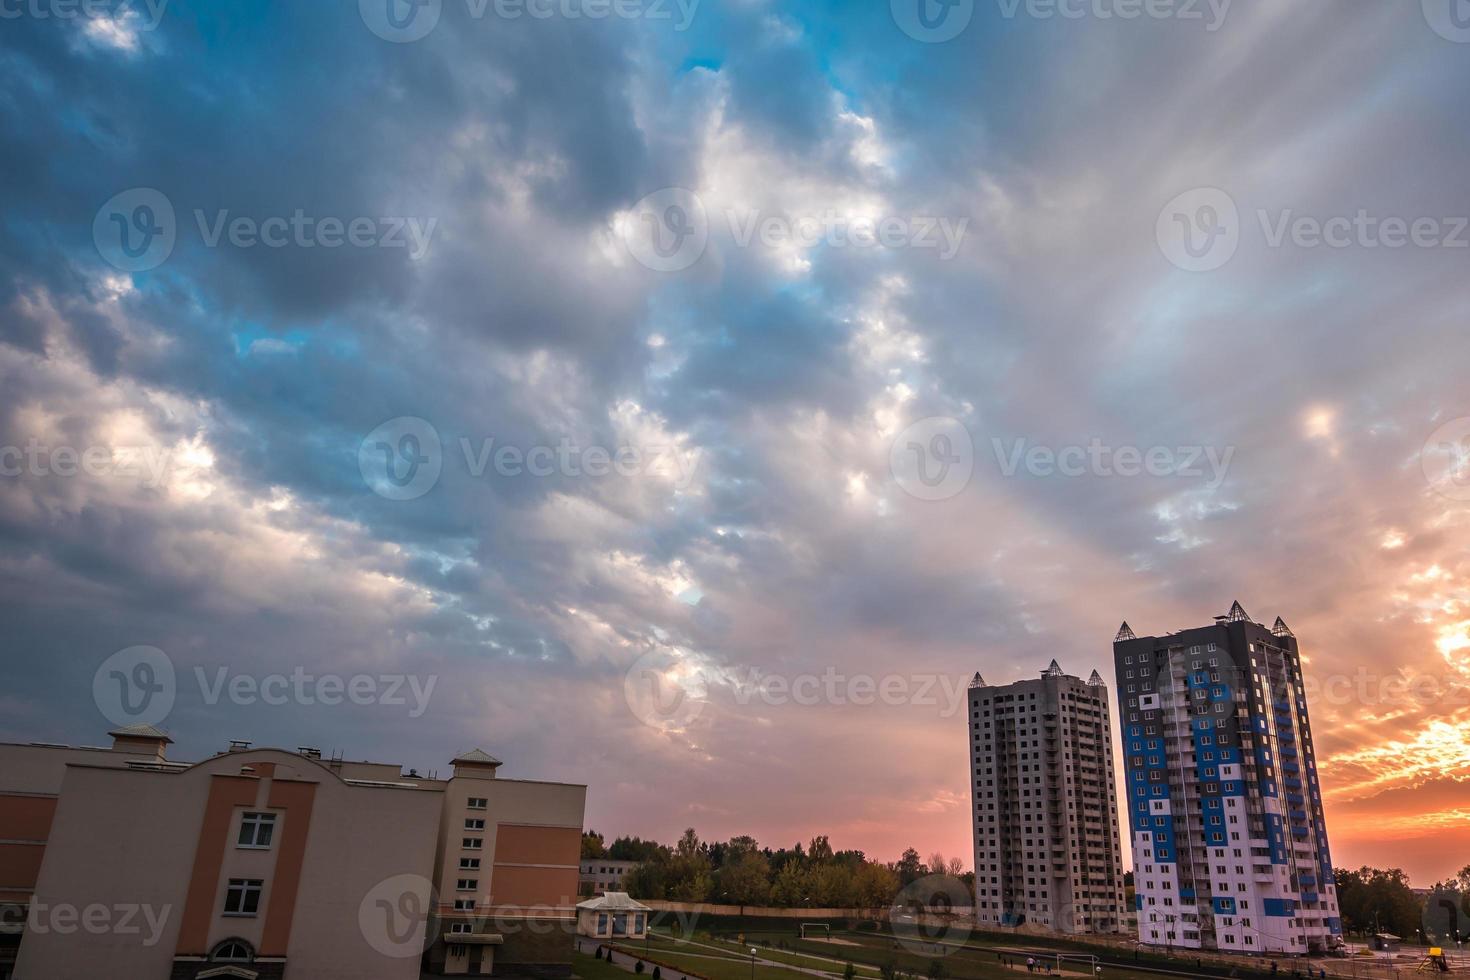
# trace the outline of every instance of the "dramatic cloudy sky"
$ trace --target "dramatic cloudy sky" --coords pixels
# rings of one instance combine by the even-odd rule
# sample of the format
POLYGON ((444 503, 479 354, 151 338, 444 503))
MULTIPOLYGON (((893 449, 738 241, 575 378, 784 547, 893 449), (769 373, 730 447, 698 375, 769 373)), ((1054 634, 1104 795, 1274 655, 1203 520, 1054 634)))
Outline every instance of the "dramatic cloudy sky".
POLYGON ((1076 5, 1067 18, 1037 0, 842 4, 559 0, 532 17, 519 5, 450 0, 302 3, 172 2, 75 17, 70 6, 33 0, 0 19, 0 597, 4 619, 0 739, 99 743, 121 710, 121 679, 155 688, 176 757, 199 758, 237 737, 444 770, 453 752, 478 744, 506 760, 505 774, 589 783, 588 824, 609 834, 750 833, 775 845, 819 834, 890 860, 906 845, 968 856, 965 720, 951 702, 977 669, 992 683, 1033 675, 1054 656, 1069 673, 1106 675, 1120 619, 1147 633, 1204 624, 1238 598, 1255 619, 1286 618, 1310 659, 1317 747, 1337 863, 1403 866, 1423 885, 1470 860, 1470 485, 1458 471, 1470 426, 1468 88, 1470 45, 1445 1, 1076 5), (360 676, 357 703, 334 703, 332 682, 360 676))

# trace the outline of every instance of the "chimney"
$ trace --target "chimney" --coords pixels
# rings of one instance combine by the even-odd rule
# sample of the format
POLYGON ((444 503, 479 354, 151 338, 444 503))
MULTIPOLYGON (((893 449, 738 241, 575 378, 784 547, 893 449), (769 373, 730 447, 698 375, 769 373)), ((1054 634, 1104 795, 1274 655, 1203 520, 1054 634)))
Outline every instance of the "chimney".
POLYGON ((108 734, 114 739, 111 751, 149 756, 161 761, 165 759, 167 745, 172 743, 172 739, 159 729, 149 725, 131 725, 112 730, 108 734))

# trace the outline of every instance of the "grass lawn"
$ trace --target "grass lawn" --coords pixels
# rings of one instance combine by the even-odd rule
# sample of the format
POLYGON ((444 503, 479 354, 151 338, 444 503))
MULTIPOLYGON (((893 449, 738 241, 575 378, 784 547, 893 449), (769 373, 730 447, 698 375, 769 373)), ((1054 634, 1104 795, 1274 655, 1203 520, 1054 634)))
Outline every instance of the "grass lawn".
POLYGON ((619 967, 610 964, 591 955, 573 952, 573 973, 584 980, 630 980, 631 975, 619 967))
POLYGON ((742 945, 730 939, 700 937, 692 941, 703 945, 693 948, 676 940, 655 938, 655 948, 662 942, 665 948, 693 952, 714 952, 707 947, 718 947, 721 951, 749 963, 748 950, 752 945, 759 950, 759 957, 789 965, 841 974, 846 963, 852 962, 859 978, 877 978, 880 974, 879 968, 848 959, 843 952, 854 947, 816 943, 824 952, 806 953, 763 945, 766 940, 773 942, 779 937, 762 933, 748 935, 748 943, 742 945))
MULTIPOLYGON (((752 972, 749 956, 726 955, 710 950, 702 950, 683 947, 665 941, 650 944, 649 957, 665 966, 664 973, 668 973, 670 968, 703 976, 713 980, 751 980, 752 972)), ((809 974, 758 964, 755 969, 755 980, 818 980, 809 974)), ((642 958, 644 954, 644 946, 640 943, 635 945, 620 944, 616 947, 619 951, 642 958)), ((622 980, 628 980, 628 975, 624 973, 622 980)))
MULTIPOLYGON (((932 952, 912 950, 901 944, 890 934, 834 931, 833 936, 857 944, 852 946, 834 945, 802 939, 795 933, 754 933, 747 936, 766 956, 767 950, 759 943, 780 938, 795 952, 853 962, 855 966, 873 968, 892 963, 905 972, 924 977, 934 960, 939 959, 947 980, 1018 980, 1034 976, 1025 973, 1023 957, 1021 964, 1008 969, 1001 964, 994 950, 971 945, 938 957, 932 952)), ((1103 967, 1103 980, 1160 980, 1156 975, 1135 972, 1119 968, 1103 967)), ((1087 965, 1080 963, 1066 966, 1068 980, 1086 973, 1087 965)), ((862 972, 860 977, 871 977, 871 972, 862 972)), ((842 968, 834 966, 833 970, 840 973, 842 968)))

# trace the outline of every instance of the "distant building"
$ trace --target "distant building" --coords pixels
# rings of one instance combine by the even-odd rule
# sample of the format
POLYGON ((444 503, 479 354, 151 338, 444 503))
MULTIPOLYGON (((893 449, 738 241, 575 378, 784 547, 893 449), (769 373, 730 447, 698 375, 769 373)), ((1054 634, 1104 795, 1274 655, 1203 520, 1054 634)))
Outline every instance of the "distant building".
POLYGON ((1340 943, 1341 926, 1296 637, 1279 617, 1271 629, 1250 620, 1238 602, 1214 624, 1159 636, 1136 636, 1125 621, 1113 643, 1120 708, 1140 940, 1155 945, 1266 954, 1319 952, 1340 943))
POLYGON ((584 858, 580 863, 579 886, 579 894, 586 896, 594 896, 616 891, 623 891, 626 877, 640 862, 602 858, 590 859, 584 858))
POLYGON ((646 935, 650 909, 622 892, 609 892, 603 895, 578 904, 578 935, 603 939, 616 939, 620 938, 641 939, 646 935))
POLYGON ((990 687, 977 672, 969 690, 969 742, 972 774, 976 917, 980 925, 1037 925, 1063 933, 1113 933, 1121 928, 1124 892, 1107 687, 1095 670, 1088 682, 1065 674, 1054 660, 1039 678, 990 687))
POLYGON ((0 897, 10 922, 25 922, 25 930, 0 958, 0 975, 17 980, 85 980, 102 975, 138 980, 192 980, 197 977, 303 980, 417 979, 422 969, 440 975, 506 973, 569 974, 585 786, 496 778, 500 762, 478 750, 457 756, 448 779, 405 775, 397 765, 325 759, 315 750, 252 749, 245 741, 194 765, 165 758, 169 736, 145 725, 112 731, 112 748, 0 744, 0 897))

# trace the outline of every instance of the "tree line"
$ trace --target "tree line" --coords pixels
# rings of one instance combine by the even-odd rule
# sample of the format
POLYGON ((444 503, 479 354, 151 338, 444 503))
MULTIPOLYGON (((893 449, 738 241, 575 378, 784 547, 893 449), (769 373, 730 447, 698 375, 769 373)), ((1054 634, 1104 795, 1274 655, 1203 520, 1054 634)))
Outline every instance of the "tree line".
POLYGON ((963 861, 934 852, 926 863, 915 848, 907 848, 897 862, 885 863, 869 860, 861 850, 834 850, 826 834, 812 838, 809 843, 774 849, 762 846, 751 836, 735 836, 727 841, 703 842, 692 827, 672 847, 636 837, 619 837, 609 844, 595 830, 583 834, 582 857, 640 862, 625 879, 625 889, 636 899, 797 908, 878 908, 890 905, 902 888, 930 874, 952 874, 972 889, 973 873, 964 871, 963 861))
POLYGON ((1337 869, 1334 874, 1339 907, 1345 932, 1360 935, 1389 933, 1406 940, 1451 943, 1470 940, 1470 864, 1455 875, 1433 885, 1428 894, 1416 893, 1410 886, 1408 876, 1400 869, 1378 869, 1365 866, 1357 870, 1337 869))

